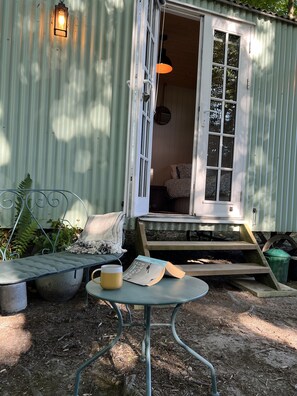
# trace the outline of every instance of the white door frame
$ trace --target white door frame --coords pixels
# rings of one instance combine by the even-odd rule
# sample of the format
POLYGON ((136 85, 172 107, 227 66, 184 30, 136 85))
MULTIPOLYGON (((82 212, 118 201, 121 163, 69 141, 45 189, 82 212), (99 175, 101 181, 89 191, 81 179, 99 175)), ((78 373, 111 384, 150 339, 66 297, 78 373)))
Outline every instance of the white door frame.
MULTIPOLYGON (((190 203, 190 213, 200 218, 216 218, 220 217, 229 220, 242 217, 243 201, 242 203, 245 166, 246 162, 242 161, 241 167, 238 171, 237 188, 239 195, 240 209, 226 212, 226 208, 220 213, 215 213, 211 205, 201 198, 205 193, 205 183, 201 183, 201 179, 205 181, 205 176, 207 149, 207 139, 205 139, 205 126, 208 122, 209 95, 207 99, 201 93, 205 88, 205 81, 209 84, 210 91, 211 71, 208 63, 212 53, 209 34, 212 38, 213 26, 212 21, 219 20, 243 27, 251 31, 251 23, 220 16, 214 13, 199 9, 195 7, 168 2, 165 8, 170 12, 186 17, 200 19, 201 29, 199 52, 196 110, 194 137, 193 162, 192 183, 190 203)), ((135 7, 135 18, 132 42, 132 57, 131 72, 129 84, 130 92, 129 120, 127 150, 126 172, 124 209, 129 218, 147 214, 149 210, 149 194, 152 133, 148 136, 150 140, 147 149, 147 165, 145 177, 145 193, 142 197, 138 194, 140 169, 139 164, 141 141, 141 135, 143 99, 143 94, 146 88, 145 79, 151 88, 151 126, 151 133, 153 125, 153 112, 155 105, 155 69, 153 65, 152 73, 146 80, 143 70, 145 52, 146 14, 148 5, 152 1, 157 5, 157 1, 151 0, 137 0, 135 7)), ((249 95, 246 95, 245 100, 246 116, 244 122, 244 130, 241 137, 242 141, 247 141, 248 123, 249 95)), ((159 8, 156 12, 155 38, 159 33, 159 8)), ((247 66, 247 75, 243 77, 250 82, 250 68, 247 66)), ((154 66, 157 59, 157 45, 155 45, 154 66)), ((247 144, 244 144, 243 149, 247 149, 247 144)), ((225 203, 221 206, 229 207, 225 203)))
POLYGON ((195 145, 197 151, 194 156, 193 175, 193 180, 192 213, 196 216, 203 218, 211 218, 228 220, 243 219, 243 197, 247 149, 248 127, 250 100, 249 82, 251 78, 250 73, 251 72, 249 51, 251 35, 251 27, 247 24, 226 18, 210 15, 205 15, 203 33, 201 46, 203 53, 201 60, 201 78, 200 93, 204 92, 200 96, 200 103, 198 123, 198 130, 197 141, 195 145), (234 34, 240 36, 240 56, 238 80, 238 92, 236 124, 234 139, 233 175, 230 201, 211 201, 205 199, 206 193, 206 171, 208 151, 208 129, 211 110, 210 109, 211 94, 210 89, 211 85, 212 73, 210 65, 212 64, 213 38, 214 30, 217 30, 234 34))
POLYGON ((135 9, 134 28, 132 40, 132 62, 130 80, 128 83, 130 90, 130 96, 127 153, 124 210, 129 217, 136 217, 148 213, 149 203, 150 175, 152 144, 153 120, 155 105, 155 96, 156 76, 155 69, 157 61, 158 49, 160 4, 155 0, 138 0, 135 5, 135 9), (146 92, 150 95, 147 102, 143 97, 146 92), (147 44, 147 37, 151 38, 147 44))

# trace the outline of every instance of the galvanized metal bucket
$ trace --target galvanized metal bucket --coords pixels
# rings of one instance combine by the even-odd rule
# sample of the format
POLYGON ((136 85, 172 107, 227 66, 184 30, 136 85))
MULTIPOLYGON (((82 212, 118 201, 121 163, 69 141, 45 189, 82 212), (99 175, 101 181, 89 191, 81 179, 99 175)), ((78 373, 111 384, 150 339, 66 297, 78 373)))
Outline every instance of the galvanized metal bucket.
POLYGON ((16 284, 8 285, 4 285, 0 286, 0 309, 2 314, 8 314, 15 313, 19 312, 23 310, 27 307, 27 293, 26 282, 22 282, 16 284))

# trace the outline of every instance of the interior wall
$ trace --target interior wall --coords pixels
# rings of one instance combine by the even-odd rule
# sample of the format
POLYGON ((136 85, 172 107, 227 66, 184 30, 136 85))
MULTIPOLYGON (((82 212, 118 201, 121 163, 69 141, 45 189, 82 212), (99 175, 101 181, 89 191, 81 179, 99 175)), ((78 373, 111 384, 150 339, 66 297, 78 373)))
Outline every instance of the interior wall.
POLYGON ((192 163, 193 140, 195 113, 195 97, 196 93, 195 89, 187 88, 179 86, 166 85, 164 92, 161 84, 158 91, 164 93, 164 96, 159 94, 158 105, 166 106, 171 111, 171 118, 168 124, 164 125, 158 125, 155 121, 153 133, 153 152, 151 168, 153 173, 151 183, 153 185, 163 185, 166 180, 170 178, 170 165, 180 163, 192 163))
POLYGON ((166 49, 166 53, 172 63, 173 71, 167 74, 160 74, 157 101, 157 105, 161 105, 167 107, 171 112, 171 118, 168 124, 164 125, 158 125, 155 121, 153 132, 152 162, 151 166, 153 173, 151 180, 151 185, 164 185, 164 182, 170 178, 170 165, 181 163, 192 163, 195 108, 199 38, 199 34, 200 24, 199 20, 187 18, 174 14, 166 13, 166 15, 162 14, 162 20, 165 18, 164 31, 164 40, 162 43, 162 48, 166 49))

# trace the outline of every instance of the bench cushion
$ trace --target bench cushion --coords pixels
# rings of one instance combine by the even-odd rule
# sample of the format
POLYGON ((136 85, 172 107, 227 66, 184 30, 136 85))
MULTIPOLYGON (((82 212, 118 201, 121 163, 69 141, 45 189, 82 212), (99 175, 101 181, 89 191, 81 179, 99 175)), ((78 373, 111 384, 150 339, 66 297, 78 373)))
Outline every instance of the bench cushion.
POLYGON ((75 254, 67 252, 61 252, 57 253, 53 253, 49 254, 32 256, 24 258, 0 262, 0 285, 14 284, 26 281, 30 281, 45 276, 65 272, 72 270, 115 262, 116 261, 120 262, 120 258, 123 254, 89 255, 91 254, 75 254))
POLYGON ((90 254, 117 254, 127 252, 122 247, 123 229, 125 214, 122 212, 113 212, 100 215, 95 215, 89 216, 85 226, 77 241, 70 246, 66 250, 72 253, 83 254, 87 253, 90 254))

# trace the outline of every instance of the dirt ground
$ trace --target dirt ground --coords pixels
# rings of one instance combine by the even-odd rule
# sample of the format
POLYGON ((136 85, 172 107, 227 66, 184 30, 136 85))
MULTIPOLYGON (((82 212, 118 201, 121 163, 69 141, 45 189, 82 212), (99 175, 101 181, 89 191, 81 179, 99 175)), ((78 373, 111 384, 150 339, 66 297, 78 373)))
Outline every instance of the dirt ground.
MULTIPOLYGON (((229 284, 225 278, 205 278, 210 288, 209 293, 201 299, 183 306, 177 318, 177 330, 182 339, 213 364, 217 372, 218 388, 221 395, 232 396, 281 395, 292 396, 297 394, 297 297, 258 298, 249 293, 235 288, 229 284)), ((28 306, 25 311, 11 316, 0 316, 0 396, 32 395, 37 396, 67 396, 73 394, 76 369, 110 340, 116 331, 116 316, 108 305, 90 298, 87 306, 83 284, 81 289, 72 300, 62 303, 46 302, 32 288, 28 297, 28 306)), ((140 359, 142 334, 142 327, 126 328, 120 342, 104 357, 82 373, 79 396, 112 395, 145 395, 145 365, 140 359)), ((210 395, 210 374, 208 369, 198 362, 179 346, 175 344, 168 328, 153 329, 151 343, 153 396, 181 395, 210 395)), ((168 320, 172 307, 153 309, 153 319, 159 323, 168 320)), ((143 311, 131 308, 134 320, 142 320, 143 311)))

